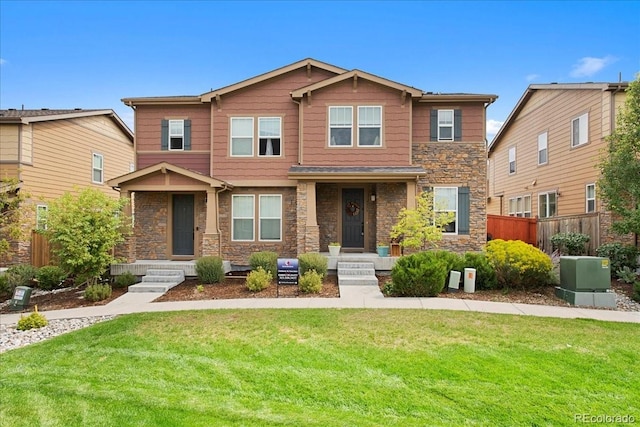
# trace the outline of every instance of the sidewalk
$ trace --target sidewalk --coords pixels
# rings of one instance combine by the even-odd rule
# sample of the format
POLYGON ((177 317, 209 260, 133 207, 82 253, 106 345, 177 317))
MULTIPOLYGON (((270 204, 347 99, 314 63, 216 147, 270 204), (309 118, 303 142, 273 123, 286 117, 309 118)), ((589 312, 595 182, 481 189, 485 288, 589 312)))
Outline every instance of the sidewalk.
MULTIPOLYGON (((77 318, 147 312, 176 311, 214 309, 238 309, 275 308, 290 309, 316 308, 425 309, 470 311, 490 313, 562 318, 581 318, 608 321, 640 323, 640 312, 629 312, 571 307, 548 306, 528 304, 493 302, 443 298, 385 298, 376 286, 340 286, 340 298, 255 298, 228 300, 212 300, 165 302, 151 303, 162 294, 156 293, 127 293, 104 306, 85 307, 65 310, 46 311, 42 312, 48 320, 77 318)), ((16 324, 21 314, 0 314, 0 324, 10 325, 16 324)))

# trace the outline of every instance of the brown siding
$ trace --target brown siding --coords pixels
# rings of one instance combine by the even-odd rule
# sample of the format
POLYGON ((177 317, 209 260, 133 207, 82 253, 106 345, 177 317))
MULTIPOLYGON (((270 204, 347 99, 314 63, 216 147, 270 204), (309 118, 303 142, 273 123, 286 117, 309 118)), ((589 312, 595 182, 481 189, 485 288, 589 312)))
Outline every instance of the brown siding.
POLYGON ((433 109, 460 109, 462 112, 462 141, 473 142, 485 141, 486 137, 484 133, 484 104, 444 105, 428 103, 419 103, 414 106, 413 117, 413 142, 425 142, 430 140, 430 111, 433 109))
POLYGON ((356 91, 353 87, 353 80, 348 80, 313 92, 310 105, 305 98, 303 102, 304 138, 303 165, 380 166, 405 166, 410 164, 410 154, 411 102, 408 98, 401 106, 401 95, 399 91, 364 80, 359 78, 356 91), (357 147, 357 127, 355 107, 367 105, 382 106, 382 147, 357 147), (354 118, 353 147, 328 147, 328 106, 354 106, 354 118))

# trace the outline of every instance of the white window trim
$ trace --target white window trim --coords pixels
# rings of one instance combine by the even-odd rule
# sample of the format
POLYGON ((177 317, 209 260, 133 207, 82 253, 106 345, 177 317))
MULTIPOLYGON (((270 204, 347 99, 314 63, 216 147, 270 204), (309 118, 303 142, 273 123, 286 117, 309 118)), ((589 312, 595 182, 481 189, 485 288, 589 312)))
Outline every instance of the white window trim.
POLYGON ((327 118, 328 132, 327 130, 328 140, 328 147, 335 148, 346 148, 354 146, 354 129, 353 110, 353 106, 339 105, 338 105, 328 107, 327 118), (336 108, 347 108, 351 110, 351 125, 349 126, 342 125, 332 126, 331 121, 331 110, 336 108), (351 141, 350 145, 335 145, 331 143, 331 128, 340 128, 344 129, 349 128, 351 131, 351 141))
POLYGON ((538 135, 538 149, 537 153, 538 157, 538 165, 545 165, 547 164, 549 159, 548 142, 548 132, 544 132, 538 135), (543 162, 540 161, 540 155, 543 150, 545 151, 545 161, 543 162), (541 143, 543 144, 543 148, 541 148, 541 143))
POLYGON ((585 113, 571 120, 571 138, 570 142, 572 148, 578 147, 588 143, 589 141, 589 113, 585 113), (578 121, 579 135, 578 134, 579 139, 577 144, 574 143, 574 123, 576 120, 578 121))
POLYGON ((258 146, 256 152, 258 157, 282 157, 283 153, 283 149, 282 126, 282 117, 273 116, 271 117, 258 117, 258 123, 257 142, 258 146), (261 155, 259 146, 261 137, 260 134, 260 122, 267 119, 279 119, 279 136, 276 138, 280 140, 280 155, 261 155))
POLYGON ((103 184, 104 182, 104 157, 103 155, 99 153, 93 152, 92 155, 92 160, 91 177, 92 183, 99 184, 103 184), (100 171, 100 181, 96 181, 94 178, 94 172, 96 171, 100 171), (101 166, 100 168, 96 168, 95 163, 95 159, 100 157, 101 161, 101 166))
POLYGON ((46 219, 41 218, 41 212, 44 211, 44 212, 48 211, 48 205, 38 204, 36 207, 36 230, 47 230, 47 224, 46 219), (41 222, 43 225, 43 227, 40 227, 41 222))
POLYGON ((541 218, 548 218, 557 217, 558 215, 558 195, 556 191, 546 191, 548 192, 544 192, 538 193, 538 217, 541 218), (554 193, 555 197, 555 215, 549 215, 549 195, 554 193), (545 216, 541 216, 541 208, 540 197, 542 196, 546 196, 546 201, 547 211, 545 212, 545 216))
POLYGON ((383 130, 382 132, 383 113, 382 106, 374 105, 362 105, 357 107, 358 114, 357 121, 357 147, 374 148, 378 148, 382 147, 382 140, 383 130), (380 112, 380 123, 377 125, 366 125, 361 124, 361 118, 360 109, 363 108, 378 108, 380 112), (380 130, 380 134, 379 141, 377 145, 368 145, 360 143, 360 128, 377 128, 380 130))
POLYGON ((255 148, 255 121, 254 117, 242 116, 243 117, 237 116, 239 117, 230 117, 230 121, 229 134, 230 140, 229 153, 230 157, 243 157, 245 158, 250 157, 254 157, 255 148), (243 136, 236 135, 235 138, 251 138, 251 154, 233 154, 233 141, 234 137, 233 132, 233 124, 234 120, 242 120, 251 120, 251 135, 241 135, 243 136))
POLYGON ((449 232, 443 230, 442 234, 451 235, 458 235, 458 227, 459 223, 458 218, 458 213, 459 209, 458 202, 459 195, 458 194, 458 187, 449 186, 445 187, 443 186, 433 187, 434 214, 437 214, 439 212, 455 212, 455 216, 454 220, 455 224, 455 231, 449 232), (437 209, 436 202, 436 193, 435 195, 437 189, 455 189, 455 197, 456 209, 452 210, 448 209, 444 210, 437 209))
POLYGON ((438 134, 437 136, 437 140, 440 141, 450 142, 455 140, 455 134, 454 136, 455 128, 455 111, 452 109, 439 109, 437 115, 437 130, 438 134), (440 120, 440 116, 441 112, 451 112, 451 125, 442 125, 440 120), (441 128, 451 128, 451 138, 441 138, 440 133, 441 128))
POLYGON ((508 150, 508 173, 509 175, 513 175, 515 174, 517 170, 516 155, 516 147, 510 147, 508 150), (513 161, 513 173, 511 170, 511 164, 513 161))
POLYGON ((259 241, 264 242, 281 242, 283 235, 283 218, 282 195, 280 194, 259 194, 259 211, 258 220, 258 237, 259 241), (261 203, 263 197, 277 197, 279 198, 280 202, 280 217, 263 217, 261 212, 262 208, 262 201, 261 203), (261 232, 262 219, 279 219, 280 221, 279 239, 263 239, 261 232))
POLYGON ((590 183, 585 186, 585 213, 594 213, 597 211, 596 198, 597 200, 596 188, 596 184, 594 183, 590 183), (589 198, 589 187, 593 187, 593 198, 589 198), (593 211, 589 211, 589 201, 593 200, 593 211))
POLYGON ((184 120, 168 120, 168 151, 184 151, 185 135, 185 131, 184 120), (183 140, 180 148, 172 148, 172 137, 179 137, 183 140), (181 131, 182 132, 178 133, 172 134, 172 123, 180 123, 181 131))
POLYGON ((508 204, 509 216, 528 218, 532 217, 531 204, 531 194, 525 195, 520 195, 510 198, 508 204), (517 201, 521 201, 522 205, 522 210, 517 209, 519 206, 517 201), (527 197, 529 200, 529 205, 528 210, 526 204, 527 197), (513 200, 515 207, 512 211, 511 204, 513 200))
POLYGON ((256 229, 255 220, 255 195, 251 194, 239 194, 235 195, 232 195, 231 204, 231 240, 235 242, 251 242, 255 241, 255 227, 256 229), (234 206, 233 199, 237 197, 251 197, 253 209, 250 217, 236 217, 233 206, 234 206), (235 239, 235 219, 251 219, 253 224, 252 231, 252 239, 235 239))

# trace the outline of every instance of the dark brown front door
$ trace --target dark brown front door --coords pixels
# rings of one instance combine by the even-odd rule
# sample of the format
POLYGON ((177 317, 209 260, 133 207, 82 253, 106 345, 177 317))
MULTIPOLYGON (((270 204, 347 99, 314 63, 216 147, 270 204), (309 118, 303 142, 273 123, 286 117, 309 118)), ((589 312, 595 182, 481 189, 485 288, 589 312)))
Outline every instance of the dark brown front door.
POLYGON ((353 248, 364 249, 364 189, 342 189, 342 246, 345 248, 353 248))
POLYGON ((194 196, 191 194, 173 194, 173 207, 172 211, 173 217, 172 221, 173 231, 173 255, 194 255, 194 196))

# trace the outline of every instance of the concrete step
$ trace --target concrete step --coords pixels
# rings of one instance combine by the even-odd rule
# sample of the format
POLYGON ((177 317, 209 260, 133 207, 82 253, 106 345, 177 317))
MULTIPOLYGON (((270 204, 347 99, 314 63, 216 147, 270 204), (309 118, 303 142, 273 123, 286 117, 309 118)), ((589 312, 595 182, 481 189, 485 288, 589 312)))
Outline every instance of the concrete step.
POLYGON ((128 292, 145 292, 164 293, 181 283, 185 280, 185 275, 183 270, 155 269, 148 269, 146 275, 142 277, 142 281, 128 288, 128 292))
POLYGON ((181 282, 142 282, 137 284, 129 286, 127 291, 133 293, 142 292, 165 293, 170 289, 178 285, 181 282))
POLYGON ((375 269, 374 263, 370 262, 338 262, 337 267, 338 272, 342 269, 375 269))
POLYGON ((375 275, 371 276, 342 276, 338 275, 338 282, 339 286, 378 286, 378 280, 375 275))
POLYGON ((375 269, 371 268, 341 268, 338 270, 338 274, 344 276, 375 276, 375 269))
POLYGON ((149 282, 155 282, 166 283, 179 282, 184 281, 184 277, 176 276, 151 275, 147 275, 142 277, 141 281, 144 283, 149 282))
POLYGON ((165 276, 180 277, 184 278, 185 275, 183 270, 158 269, 149 269, 146 271, 146 275, 151 276, 165 276))

